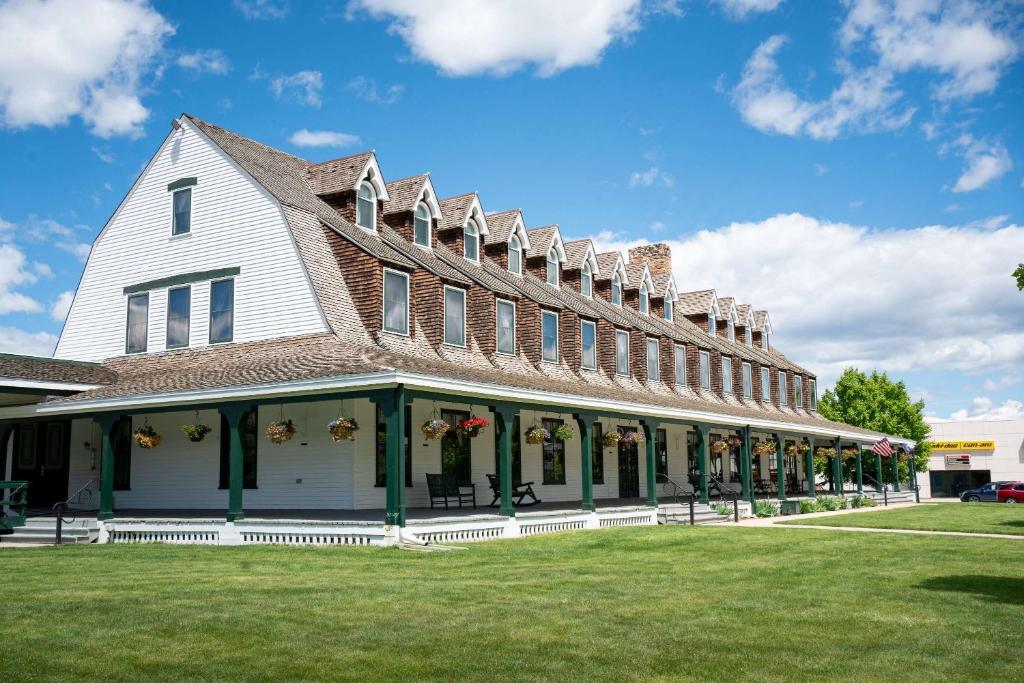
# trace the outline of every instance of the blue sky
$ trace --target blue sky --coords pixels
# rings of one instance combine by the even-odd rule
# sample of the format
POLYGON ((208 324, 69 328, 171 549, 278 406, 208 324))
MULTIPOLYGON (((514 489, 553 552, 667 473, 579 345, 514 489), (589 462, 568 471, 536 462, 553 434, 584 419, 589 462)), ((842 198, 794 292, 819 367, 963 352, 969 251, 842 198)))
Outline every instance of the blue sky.
POLYGON ((463 0, 159 2, 0 1, 0 280, 0 348, 24 352, 50 352, 91 243, 177 116, 184 111, 312 160, 323 160, 374 147, 388 179, 429 171, 442 196, 478 190, 487 211, 521 207, 530 226, 558 223, 567 237, 594 236, 606 249, 662 239, 672 243, 680 291, 711 287, 771 312, 780 348, 830 383, 846 365, 890 370, 941 416, 1024 416, 1024 298, 1008 275, 1024 256, 1024 60, 1020 60, 1024 4, 962 0, 807 2, 788 0, 519 2, 463 0))

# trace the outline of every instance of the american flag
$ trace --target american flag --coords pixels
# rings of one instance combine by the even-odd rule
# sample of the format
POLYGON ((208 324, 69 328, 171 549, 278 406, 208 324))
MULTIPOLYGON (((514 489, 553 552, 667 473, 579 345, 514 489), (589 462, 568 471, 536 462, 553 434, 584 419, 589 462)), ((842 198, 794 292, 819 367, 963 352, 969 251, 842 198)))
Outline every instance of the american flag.
POLYGON ((875 443, 871 450, 876 454, 885 457, 890 457, 895 452, 890 442, 887 438, 883 438, 883 439, 875 443))

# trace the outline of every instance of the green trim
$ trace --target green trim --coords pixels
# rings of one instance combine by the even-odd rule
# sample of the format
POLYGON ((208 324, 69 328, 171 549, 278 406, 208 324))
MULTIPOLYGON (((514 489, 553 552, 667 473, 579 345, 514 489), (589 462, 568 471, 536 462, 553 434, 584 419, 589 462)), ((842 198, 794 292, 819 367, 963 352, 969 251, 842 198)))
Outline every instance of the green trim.
POLYGON ((168 184, 167 191, 170 192, 198 185, 198 177, 183 177, 168 184))
POLYGON ((122 292, 126 295, 147 292, 151 290, 191 284, 203 281, 221 279, 240 275, 240 267, 233 267, 188 273, 152 280, 125 287, 122 292))

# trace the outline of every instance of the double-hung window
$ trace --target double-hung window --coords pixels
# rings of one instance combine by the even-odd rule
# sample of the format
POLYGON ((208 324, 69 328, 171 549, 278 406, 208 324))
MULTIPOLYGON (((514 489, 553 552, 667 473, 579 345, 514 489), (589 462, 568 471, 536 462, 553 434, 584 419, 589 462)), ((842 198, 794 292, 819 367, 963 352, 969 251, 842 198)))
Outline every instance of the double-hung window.
POLYGON ((234 279, 226 279, 211 282, 210 301, 209 342, 214 343, 228 342, 233 341, 234 279))
POLYGON ((709 335, 714 336, 715 334, 715 318, 713 313, 709 313, 707 321, 707 331, 709 335))
POLYGON ((734 322, 730 319, 727 323, 727 336, 730 341, 735 341, 735 327, 734 322))
POLYGON ((794 375, 794 403, 797 408, 803 408, 802 380, 802 376, 798 375, 794 375))
POLYGON ((664 319, 671 322, 673 319, 673 303, 671 299, 666 296, 664 300, 664 319))
POLYGON ((749 321, 745 329, 745 342, 748 347, 752 347, 753 343, 752 330, 749 321))
POLYGON ((474 220, 470 218, 463 230, 464 250, 464 257, 468 260, 475 261, 479 261, 479 228, 474 220))
POLYGON ((700 385, 703 390, 710 390, 711 384, 710 353, 706 351, 700 351, 700 385))
POLYGON ((657 338, 647 338, 647 376, 649 381, 660 381, 660 364, 659 341, 657 338))
POLYGON ((186 188, 174 192, 172 196, 173 213, 172 222, 172 235, 186 234, 190 232, 192 188, 186 188))
POLYGON ((558 362, 558 314, 554 312, 544 310, 542 313, 542 360, 546 362, 558 362))
POLYGON ((421 202, 417 205, 414 217, 414 243, 420 246, 429 247, 431 242, 431 216, 429 210, 425 204, 421 202))
POLYGON ((519 237, 514 234, 509 238, 508 247, 508 271, 521 276, 522 255, 521 244, 519 237))
POLYGON ((376 222, 377 195, 372 185, 368 182, 363 182, 359 187, 357 194, 356 209, 356 222, 358 226, 368 230, 375 230, 376 222))
POLYGON ((444 291, 444 343, 452 345, 465 346, 466 337, 465 330, 466 306, 466 291, 455 287, 445 286, 444 291))
POLYGON ((557 252, 553 246, 549 251, 547 256, 546 279, 547 283, 552 286, 557 287, 559 286, 559 262, 557 252))
POLYGON ((584 264, 581 270, 581 274, 580 287, 581 295, 587 298, 592 298, 592 273, 589 263, 584 263, 584 264))
POLYGON ((769 350, 769 344, 768 335, 766 332, 762 332, 761 341, 761 348, 765 350, 769 350))
POLYGON ((779 391, 779 398, 781 405, 788 405, 788 394, 787 377, 784 371, 780 371, 778 375, 779 391))
POLYGON ((812 411, 817 411, 816 379, 809 379, 809 385, 810 407, 812 411))
POLYGON ((126 353, 140 353, 147 351, 148 327, 148 316, 149 294, 144 293, 128 296, 126 344, 126 353))
POLYGON ((752 369, 750 363, 744 362, 742 365, 742 389, 744 398, 752 398, 752 369))
POLYGON ((497 329, 497 353, 515 355, 515 303, 508 301, 498 299, 496 303, 497 329))
POLYGON ((624 330, 616 330, 616 373, 625 376, 629 376, 629 332, 624 330))
POLYGON ((761 367, 761 374, 762 401, 767 403, 771 401, 770 382, 770 370, 766 367, 761 367))
POLYGON ((385 268, 383 282, 383 331, 400 334, 409 334, 409 276, 405 273, 385 268))
POLYGON ((686 386, 687 377, 686 368, 686 355, 685 346, 676 344, 675 347, 674 370, 675 368, 675 381, 676 385, 682 387, 686 386))
POLYGON ((646 283, 643 283, 640 288, 639 293, 639 312, 646 315, 649 313, 649 292, 646 283))
POLYGON ((166 341, 166 349, 189 347, 191 286, 168 289, 166 341))
POLYGON ((731 394, 733 393, 733 377, 732 358, 722 356, 722 373, 723 389, 724 393, 731 394))
POLYGON ((611 303, 617 306, 621 306, 622 296, 622 285, 620 276, 616 273, 612 278, 611 293, 611 303))
POLYGON ((581 366, 586 369, 596 370, 596 324, 592 321, 583 320, 581 323, 581 366))

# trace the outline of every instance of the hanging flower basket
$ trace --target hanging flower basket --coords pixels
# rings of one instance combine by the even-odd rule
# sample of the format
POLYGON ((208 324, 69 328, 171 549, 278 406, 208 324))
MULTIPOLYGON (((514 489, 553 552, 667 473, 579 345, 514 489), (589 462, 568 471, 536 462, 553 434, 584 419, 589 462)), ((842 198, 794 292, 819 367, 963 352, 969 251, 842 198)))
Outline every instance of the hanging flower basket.
POLYGON ((602 437, 602 445, 605 447, 615 447, 623 437, 621 433, 617 430, 605 433, 602 437))
POLYGON ((738 436, 733 435, 727 438, 730 447, 740 447, 742 444, 742 439, 738 436))
POLYGON ((490 426, 490 422, 483 418, 474 416, 467 419, 461 420, 458 424, 458 429, 461 434, 471 438, 478 436, 483 428, 490 426))
POLYGON ((811 450, 811 446, 805 442, 800 442, 795 445, 797 455, 806 455, 811 450))
POLYGON ((339 416, 327 424, 327 429, 333 441, 336 443, 346 440, 353 440, 354 434, 358 429, 358 425, 353 417, 339 416))
POLYGON ((432 440, 441 440, 450 428, 450 426, 444 419, 434 418, 423 423, 421 430, 425 437, 432 440))
POLYGON ((846 461, 855 459, 859 451, 860 450, 854 447, 846 448, 841 450, 841 455, 842 459, 846 461))
POLYGON ((563 424, 555 428, 552 432, 552 436, 557 439, 564 441, 572 440, 575 436, 575 433, 573 429, 567 425, 563 424))
POLYGON ((797 454, 797 448, 795 444, 788 444, 784 446, 783 452, 787 456, 792 456, 797 454))
POLYGON ((624 433, 621 438, 621 442, 627 445, 642 445, 645 441, 645 436, 641 430, 632 430, 624 433))
POLYGON ((150 425, 146 425, 137 429, 133 433, 133 438, 141 448, 148 449, 155 448, 161 443, 161 437, 150 425))
POLYGON ((755 443, 752 449, 756 455, 760 456, 773 455, 776 451, 776 443, 771 440, 755 443))
POLYGON ((278 420, 270 423, 265 432, 272 442, 276 444, 282 444, 290 440, 294 435, 296 430, 291 420, 278 420))
POLYGON ((197 443, 203 441, 206 435, 212 431, 210 427, 204 424, 188 424, 182 426, 182 432, 188 437, 189 441, 197 443))
POLYGON ((718 454, 723 454, 728 452, 730 446, 728 441, 724 439, 720 439, 715 441, 711 443, 711 452, 718 454))
MULTIPOLYGON (((815 450, 815 456, 822 458, 831 458, 836 455, 836 451, 834 447, 817 447, 815 450)), ((843 451, 843 458, 848 459, 846 456, 846 448, 843 451)))
POLYGON ((546 429, 535 424, 527 429, 524 435, 526 442, 529 444, 535 445, 542 444, 551 437, 551 433, 546 429))

